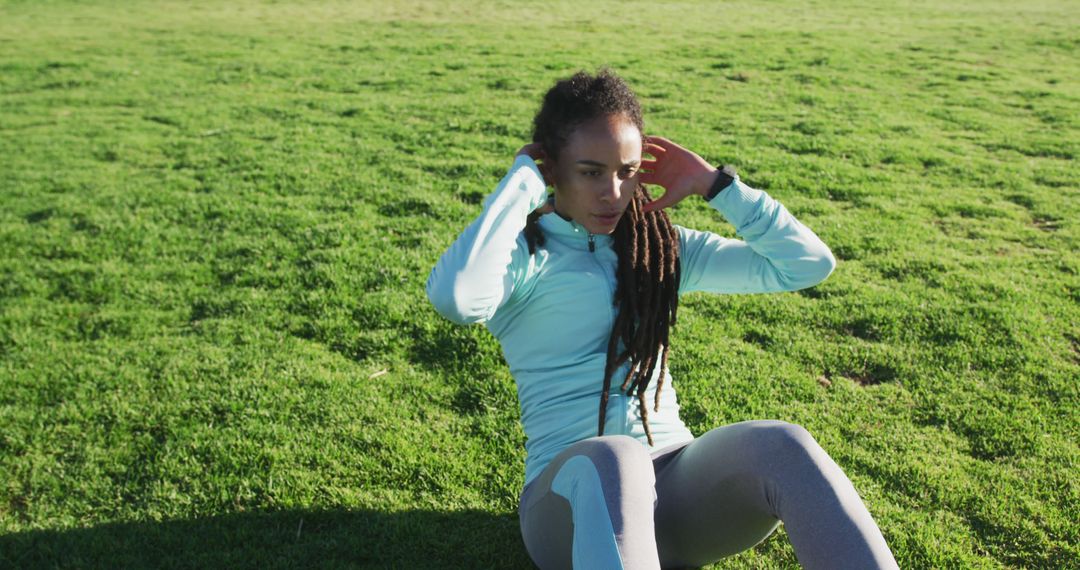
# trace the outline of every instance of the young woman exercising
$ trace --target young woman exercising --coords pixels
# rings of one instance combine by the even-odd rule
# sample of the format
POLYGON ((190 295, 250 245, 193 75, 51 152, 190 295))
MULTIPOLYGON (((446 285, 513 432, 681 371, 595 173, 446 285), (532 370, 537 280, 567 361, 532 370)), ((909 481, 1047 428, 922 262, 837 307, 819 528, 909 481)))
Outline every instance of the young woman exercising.
POLYGON ((807 568, 896 568, 896 563, 880 531, 847 477, 804 428, 776 420, 747 421, 714 428, 696 439, 683 424, 667 364, 670 327, 674 325, 679 295, 688 292, 738 293, 792 291, 812 286, 829 276, 836 262, 827 246, 769 195, 746 185, 728 168, 719 170, 691 151, 663 137, 644 135, 641 107, 627 84, 604 69, 595 76, 582 72, 550 88, 534 121, 533 143, 524 146, 478 216, 443 254, 429 276, 426 292, 439 313, 458 323, 484 323, 500 342, 517 387, 528 457, 518 516, 526 549, 539 568, 646 569, 702 566, 754 546, 783 522, 800 563, 807 568), (663 209, 697 194, 736 228, 740 241, 671 224, 663 209), (643 184, 661 185, 667 192, 653 202, 643 184))

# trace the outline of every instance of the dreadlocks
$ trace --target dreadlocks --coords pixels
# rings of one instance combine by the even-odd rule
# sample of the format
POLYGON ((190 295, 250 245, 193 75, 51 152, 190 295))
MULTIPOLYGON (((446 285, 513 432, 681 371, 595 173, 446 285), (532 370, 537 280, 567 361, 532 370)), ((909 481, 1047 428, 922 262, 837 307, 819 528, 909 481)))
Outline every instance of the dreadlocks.
MULTIPOLYGON (((663 210, 644 212, 642 207, 652 200, 644 186, 638 183, 633 199, 614 230, 614 246, 618 259, 616 272, 617 284, 613 301, 619 310, 607 345, 607 356, 600 399, 598 436, 603 434, 612 377, 621 366, 629 362, 630 366, 620 388, 628 395, 637 397, 644 428, 649 444, 653 445, 645 399, 646 389, 659 363, 659 373, 653 411, 658 410, 669 350, 669 332, 676 320, 680 271, 678 234, 663 210)), ((604 68, 594 77, 582 71, 558 83, 546 94, 541 108, 534 120, 533 141, 541 143, 546 156, 555 160, 575 128, 592 119, 615 115, 624 116, 643 133, 642 113, 635 95, 623 81, 604 68)), ((546 242, 537 221, 541 215, 534 213, 527 218, 525 235, 531 254, 546 242)))

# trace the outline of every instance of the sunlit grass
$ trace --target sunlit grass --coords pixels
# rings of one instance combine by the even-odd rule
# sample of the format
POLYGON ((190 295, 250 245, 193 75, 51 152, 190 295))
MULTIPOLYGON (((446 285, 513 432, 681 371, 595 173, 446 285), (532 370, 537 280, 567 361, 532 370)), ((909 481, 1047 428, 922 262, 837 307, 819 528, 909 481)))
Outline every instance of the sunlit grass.
MULTIPOLYGON (((496 343, 482 327, 456 327, 437 316, 422 293, 428 269, 473 216, 527 138, 541 94, 556 79, 606 63, 628 79, 644 101, 647 129, 739 169, 746 181, 778 198, 831 246, 840 264, 827 282, 794 295, 684 297, 671 366, 685 421, 695 433, 744 419, 777 418, 805 425, 852 478, 904 568, 1080 567, 1078 465, 1080 349, 1080 173, 1075 163, 1080 145, 1080 10, 1070 3, 607 3, 507 4, 40 2, 8 2, 0 10, 0 567, 266 566, 529 567, 515 517, 525 458, 514 386, 496 343)), ((796 561, 782 531, 717 568, 788 567, 796 561)), ((684 203, 671 213, 676 223, 731 235, 731 227, 700 203, 684 203)))

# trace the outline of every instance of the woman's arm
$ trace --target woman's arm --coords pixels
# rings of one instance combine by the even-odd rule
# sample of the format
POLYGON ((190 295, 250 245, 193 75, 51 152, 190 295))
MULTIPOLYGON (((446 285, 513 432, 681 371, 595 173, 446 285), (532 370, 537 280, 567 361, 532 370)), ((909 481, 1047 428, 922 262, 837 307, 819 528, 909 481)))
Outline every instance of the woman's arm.
POLYGON ((784 206, 762 191, 749 187, 736 178, 708 203, 732 224, 741 240, 725 238, 713 233, 679 228, 682 273, 679 292, 702 291, 721 293, 743 293, 792 291, 812 286, 824 280, 835 268, 835 260, 829 248, 809 229, 792 216, 784 206))
MULTIPOLYGON (((808 228, 800 223, 778 202, 763 192, 748 186, 736 178, 708 201, 709 205, 720 212, 734 225, 741 240, 728 239, 712 233, 679 228, 681 255, 681 273, 680 292, 701 291, 732 293, 791 291, 812 286, 825 279, 835 267, 835 260, 829 248, 808 228)), ((647 211, 670 206, 688 196, 697 195, 705 197, 713 182, 723 176, 699 156, 663 137, 650 137, 645 150, 657 158, 642 163, 641 182, 665 186, 665 194, 645 207, 647 211)))
POLYGON ((452 321, 462 324, 486 321, 509 299, 518 285, 529 257, 524 240, 519 238, 530 212, 544 204, 546 197, 546 186, 542 175, 532 155, 539 156, 528 144, 515 158, 514 163, 493 192, 485 199, 482 212, 458 237, 442 255, 430 273, 426 286, 427 295, 439 313, 452 321))

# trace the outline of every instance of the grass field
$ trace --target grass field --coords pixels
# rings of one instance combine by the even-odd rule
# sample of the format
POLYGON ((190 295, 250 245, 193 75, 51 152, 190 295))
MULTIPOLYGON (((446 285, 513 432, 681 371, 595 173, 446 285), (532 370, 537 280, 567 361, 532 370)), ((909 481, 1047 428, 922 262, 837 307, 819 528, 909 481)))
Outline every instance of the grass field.
MULTIPOLYGON (((647 129, 740 170, 744 180, 779 199, 832 247, 840 263, 826 283, 800 293, 756 296, 686 295, 674 339, 672 371, 685 422, 695 434, 745 419, 777 418, 805 425, 851 477, 904 568, 1080 568, 1080 34, 1080 7, 1074 2, 557 2, 538 9, 521 3, 43 2, 0 1, 0 567, 271 567, 528 568, 515 516, 525 457, 515 390, 497 344, 482 327, 457 327, 439 317, 424 298, 423 283, 439 254, 474 216, 527 138, 541 95, 556 79, 606 63, 626 78, 644 101, 647 129)), ((782 529, 763 543, 716 568, 792 568, 797 562, 782 529)), ((670 212, 677 224, 733 235, 731 227, 703 204, 686 202, 670 212)))

